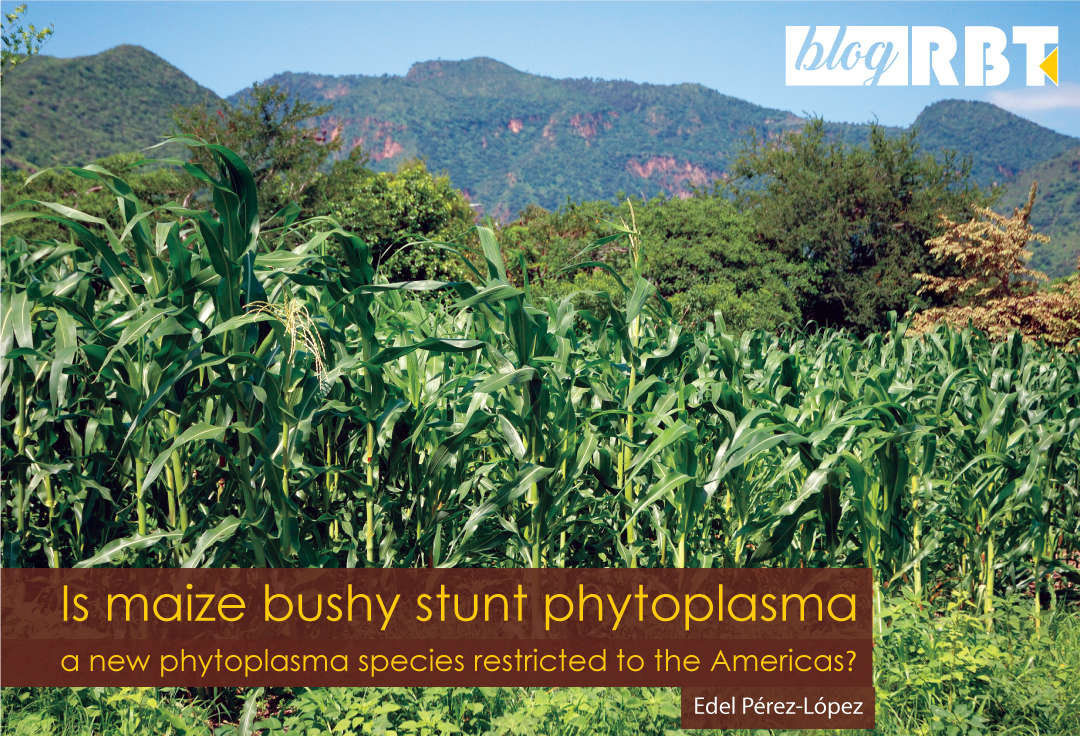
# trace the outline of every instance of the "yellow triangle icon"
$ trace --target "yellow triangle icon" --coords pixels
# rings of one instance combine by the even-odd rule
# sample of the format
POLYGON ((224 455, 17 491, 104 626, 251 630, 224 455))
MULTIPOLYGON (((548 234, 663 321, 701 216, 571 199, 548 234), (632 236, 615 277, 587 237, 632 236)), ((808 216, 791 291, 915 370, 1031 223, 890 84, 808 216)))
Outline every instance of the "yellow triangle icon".
POLYGON ((1044 60, 1038 67, 1058 86, 1058 48, 1055 48, 1044 60))

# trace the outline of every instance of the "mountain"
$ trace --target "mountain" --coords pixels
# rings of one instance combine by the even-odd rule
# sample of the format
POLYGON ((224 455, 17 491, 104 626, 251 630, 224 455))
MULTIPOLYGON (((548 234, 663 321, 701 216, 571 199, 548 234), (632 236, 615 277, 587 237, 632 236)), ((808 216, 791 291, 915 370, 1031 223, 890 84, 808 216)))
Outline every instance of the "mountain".
POLYGON ((1025 203, 1033 180, 1038 183, 1038 194, 1032 210, 1031 223, 1036 231, 1050 236, 1050 243, 1033 243, 1028 247, 1033 251, 1032 267, 1045 272, 1053 278, 1067 275, 1075 271, 1080 250, 1080 146, 1059 154, 1034 166, 1020 176, 1006 183, 1007 191, 998 210, 1008 216, 1025 203))
POLYGON ((924 150, 936 154, 945 149, 953 149, 973 158, 972 175, 979 184, 1006 183, 1038 164, 1078 145, 1079 141, 1075 138, 1057 133, 988 103, 956 100, 946 100, 929 105, 916 119, 914 125, 919 131, 917 139, 924 150))
MULTIPOLYGON (((806 122, 786 111, 762 107, 695 84, 661 85, 586 79, 556 79, 525 73, 487 57, 463 61, 429 61, 415 64, 405 76, 325 75, 285 73, 266 79, 316 103, 331 103, 333 110, 315 123, 345 141, 340 157, 358 145, 368 152, 375 170, 392 170, 411 157, 424 157, 433 170, 442 170, 488 213, 505 221, 533 202, 551 210, 570 200, 609 199, 620 193, 680 195, 724 177, 751 129, 767 140, 806 122)), ((170 130, 169 111, 173 105, 220 104, 218 97, 160 58, 139 46, 120 46, 95 56, 66 59, 36 56, 7 75, 0 114, 4 164, 28 167, 82 164, 107 155, 153 145, 170 130)), ((979 184, 1005 183, 1016 197, 1025 195, 1024 176, 1046 163, 1039 176, 1060 179, 1060 195, 1040 197, 1035 216, 1052 222, 1057 242, 1080 227, 1070 190, 1069 166, 1053 157, 1075 149, 1080 141, 1054 132, 987 103, 954 101, 931 104, 915 120, 922 149, 935 153, 949 147, 972 157, 974 175, 979 184)), ((869 126, 829 123, 829 132, 855 144, 866 139, 869 126)), ((1059 254, 1054 246, 1042 260, 1056 275, 1071 246, 1059 254)), ((234 103, 245 91, 228 98, 234 103)))
POLYGON ((333 104, 333 111, 318 122, 321 128, 346 139, 341 155, 359 145, 369 152, 375 169, 390 170, 409 157, 424 156, 432 169, 449 171, 454 182, 491 214, 504 219, 533 202, 552 209, 569 200, 611 198, 621 191, 648 195, 687 191, 691 186, 708 184, 722 175, 750 127, 769 137, 802 124, 802 120, 785 111, 765 108, 692 84, 661 86, 619 81, 553 79, 521 72, 492 59, 478 58, 459 62, 436 61, 415 64, 405 77, 331 76, 285 73, 266 80, 314 102, 333 104))
MULTIPOLYGON (((610 198, 618 192, 680 194, 723 177, 751 128, 767 139, 801 126, 804 120, 786 111, 761 107, 695 84, 663 86, 620 81, 555 79, 524 73, 489 58, 416 63, 405 76, 331 76, 285 73, 267 79, 313 102, 333 104, 333 110, 319 121, 319 127, 345 139, 341 157, 358 144, 370 153, 375 169, 390 170, 409 157, 424 156, 431 168, 449 170, 454 182, 495 216, 505 219, 531 202, 553 209, 567 200, 610 198)), ((915 121, 923 150, 936 154, 949 147, 972 157, 973 175, 981 185, 1005 182, 1043 161, 1080 143, 987 103, 950 100, 929 105, 915 121)), ((869 126, 831 123, 827 130, 854 144, 865 140, 869 126)), ((234 102, 246 92, 228 98, 234 102)))
MULTIPOLYGON (((217 95, 197 83, 174 66, 140 46, 122 45, 93 56, 64 59, 36 55, 5 75, 0 110, 0 151, 6 164, 19 167, 38 169, 56 165, 84 165, 102 157, 152 146, 171 130, 169 113, 173 105, 220 104, 217 95)), ((151 155, 161 157, 183 152, 182 146, 158 148, 151 155)))

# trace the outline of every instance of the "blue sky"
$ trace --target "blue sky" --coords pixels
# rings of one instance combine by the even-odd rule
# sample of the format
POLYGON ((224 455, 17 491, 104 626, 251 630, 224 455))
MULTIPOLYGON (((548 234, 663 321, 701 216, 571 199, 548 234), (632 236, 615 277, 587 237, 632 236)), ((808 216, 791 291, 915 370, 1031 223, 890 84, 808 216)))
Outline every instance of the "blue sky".
MULTIPOLYGON (((331 74, 404 75, 415 61, 489 56, 521 70, 553 77, 620 79, 661 84, 695 82, 739 98, 801 114, 813 112, 833 121, 861 122, 876 119, 888 125, 909 125, 925 106, 939 99, 958 98, 989 101, 1061 132, 1080 137, 1080 2, 279 2, 60 2, 28 0, 27 21, 56 28, 43 53, 63 57, 93 54, 123 43, 143 45, 223 97, 282 71, 331 74), (934 25, 949 28, 960 44, 954 63, 962 83, 964 26, 988 25, 1002 28, 1011 40, 1012 25, 1059 26, 1060 86, 1025 87, 1024 47, 1010 45, 1006 51, 1012 71, 1006 83, 996 87, 940 87, 934 79, 929 87, 785 87, 784 37, 786 25, 934 25)), ((3 12, 11 12, 17 2, 2 2, 3 12)))

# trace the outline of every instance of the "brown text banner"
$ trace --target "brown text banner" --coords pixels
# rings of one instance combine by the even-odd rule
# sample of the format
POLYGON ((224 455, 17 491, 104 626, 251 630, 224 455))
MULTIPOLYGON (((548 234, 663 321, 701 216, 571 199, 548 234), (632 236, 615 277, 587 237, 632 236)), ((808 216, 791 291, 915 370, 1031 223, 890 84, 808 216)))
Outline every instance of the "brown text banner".
POLYGON ((126 685, 131 686, 442 686, 531 686, 862 687, 872 683, 872 582, 867 570, 531 570, 509 569, 403 570, 5 570, 1 571, 2 686, 126 685))

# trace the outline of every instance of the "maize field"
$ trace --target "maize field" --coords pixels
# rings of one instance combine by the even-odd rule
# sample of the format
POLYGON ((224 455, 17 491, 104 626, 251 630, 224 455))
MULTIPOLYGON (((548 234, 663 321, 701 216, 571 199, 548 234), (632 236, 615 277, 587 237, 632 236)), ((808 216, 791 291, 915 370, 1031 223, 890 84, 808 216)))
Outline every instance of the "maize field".
MULTIPOLYGON (((38 216, 66 225, 69 243, 8 241, 3 252, 2 356, 3 550, 4 566, 307 567, 642 567, 865 566, 874 570, 879 600, 902 585, 922 600, 959 589, 986 612, 1005 591, 1032 591, 1035 610, 1078 573, 1068 560, 1080 547, 1080 357, 1013 338, 993 344, 978 332, 942 329, 906 338, 904 321, 861 342, 839 330, 728 333, 720 315, 697 330, 681 330, 642 272, 633 225, 620 224, 593 248, 623 238, 632 252, 632 273, 614 274, 625 293, 617 309, 608 294, 591 294, 607 311, 576 309, 574 299, 533 299, 528 281, 513 284, 492 230, 479 226, 471 236, 477 247, 430 243, 475 271, 473 281, 384 283, 373 266, 368 246, 327 219, 298 223, 291 207, 260 224, 252 175, 231 150, 209 145, 220 171, 184 165, 212 190, 212 208, 144 207, 121 178, 96 166, 71 170, 114 193, 118 209, 112 223, 57 204, 22 202, 3 214, 3 224, 38 216)), ((570 268, 607 269, 584 253, 570 268)))

